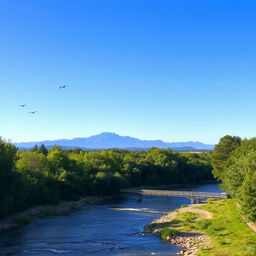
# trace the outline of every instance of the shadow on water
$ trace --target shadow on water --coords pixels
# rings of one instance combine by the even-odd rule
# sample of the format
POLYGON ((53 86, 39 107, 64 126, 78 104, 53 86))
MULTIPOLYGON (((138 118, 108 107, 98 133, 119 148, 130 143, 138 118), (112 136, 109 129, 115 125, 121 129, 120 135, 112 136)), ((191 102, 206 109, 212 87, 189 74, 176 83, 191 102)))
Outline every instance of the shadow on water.
MULTIPOLYGON (((179 247, 165 243, 155 236, 145 236, 141 235, 143 228, 153 220, 161 216, 166 212, 173 210, 184 204, 189 204, 190 200, 183 198, 174 198, 147 196, 143 197, 142 202, 137 202, 136 196, 127 196, 125 197, 115 198, 96 205, 86 206, 82 210, 76 211, 67 216, 58 216, 41 219, 36 219, 30 224, 22 227, 15 231, 7 232, 0 234, 0 255, 7 256, 15 255, 24 256, 37 256, 68 255, 123 256, 173 255, 179 251, 179 247)), ((188 190, 214 192, 219 192, 220 190, 217 184, 210 184, 199 186, 182 188, 188 190)))

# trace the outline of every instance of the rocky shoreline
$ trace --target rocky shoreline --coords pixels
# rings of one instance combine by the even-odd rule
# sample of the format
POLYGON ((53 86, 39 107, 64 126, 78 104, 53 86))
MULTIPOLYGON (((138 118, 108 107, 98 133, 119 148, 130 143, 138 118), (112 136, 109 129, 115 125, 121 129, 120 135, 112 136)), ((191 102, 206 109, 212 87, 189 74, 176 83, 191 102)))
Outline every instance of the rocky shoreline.
POLYGON ((183 233, 182 233, 178 236, 169 238, 167 241, 178 246, 182 247, 182 250, 177 254, 186 256, 188 255, 191 256, 197 255, 198 251, 202 248, 206 248, 210 243, 210 239, 205 234, 198 232, 185 232, 183 233))
POLYGON ((34 206, 21 212, 16 213, 9 216, 0 220, 0 232, 2 232, 17 228, 20 224, 17 220, 21 218, 25 218, 30 220, 34 218, 40 218, 50 216, 65 215, 74 210, 78 210, 87 205, 99 203, 99 202, 110 198, 109 196, 95 197, 97 196, 90 196, 82 198, 80 200, 76 201, 62 201, 55 205, 34 206))
MULTIPOLYGON (((205 234, 199 231, 192 231, 188 232, 181 232, 176 236, 167 236, 165 241, 175 245, 181 247, 181 251, 177 253, 178 255, 191 256, 196 256, 201 248, 208 248, 211 243, 211 239, 205 234)), ((177 214, 181 212, 195 212, 206 218, 211 218, 210 213, 206 211, 198 209, 194 209, 195 205, 189 205, 188 207, 179 209, 175 211, 161 217, 155 220, 148 225, 144 227, 144 234, 152 234, 160 237, 163 224, 170 221, 174 219, 177 214)))

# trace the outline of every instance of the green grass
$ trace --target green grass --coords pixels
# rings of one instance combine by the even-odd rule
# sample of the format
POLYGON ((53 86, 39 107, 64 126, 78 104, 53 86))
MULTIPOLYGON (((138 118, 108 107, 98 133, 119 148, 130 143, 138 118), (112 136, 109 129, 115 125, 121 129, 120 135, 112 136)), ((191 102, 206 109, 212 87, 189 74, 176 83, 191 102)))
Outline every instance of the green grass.
POLYGON ((52 207, 47 207, 49 208, 44 208, 40 210, 40 211, 36 216, 40 218, 42 218, 56 215, 55 212, 54 208, 52 207))
POLYGON ((209 198, 205 201, 209 204, 211 204, 215 202, 216 200, 217 199, 209 198))
POLYGON ((15 219, 15 223, 19 225, 22 225, 31 223, 31 217, 26 215, 22 215, 24 216, 20 216, 15 219))
POLYGON ((202 249, 199 254, 201 256, 256 256, 256 233, 249 229, 243 221, 239 214, 239 212, 235 205, 235 199, 227 199, 223 200, 215 201, 210 200, 208 204, 198 207, 198 208, 206 210, 213 213, 213 219, 198 219, 196 214, 187 212, 178 214, 174 220, 169 223, 169 227, 178 230, 188 231, 195 230, 201 231, 208 235, 211 238, 212 242, 211 246, 207 249, 202 249))
POLYGON ((195 224, 198 229, 203 231, 211 237, 213 242, 211 248, 202 252, 200 255, 225 256, 225 255, 240 256, 256 256, 256 233, 249 229, 243 221, 240 215, 238 210, 235 205, 235 200, 227 199, 223 200, 212 202, 211 203, 200 207, 202 209, 207 210, 213 213, 213 219, 207 220, 203 220, 199 221, 195 224))
POLYGON ((171 227, 175 227, 177 229, 181 231, 186 231, 193 230, 195 221, 197 218, 197 214, 190 212, 182 212, 184 213, 179 213, 175 218, 175 219, 168 223, 172 224, 171 225, 171 227))
POLYGON ((171 228, 166 227, 162 229, 161 232, 161 239, 166 240, 167 240, 168 237, 171 237, 179 235, 180 232, 178 230, 171 228))
POLYGON ((173 226, 174 222, 175 221, 169 221, 171 222, 157 223, 153 223, 149 225, 149 228, 154 229, 154 228, 158 228, 163 229, 163 228, 173 226))

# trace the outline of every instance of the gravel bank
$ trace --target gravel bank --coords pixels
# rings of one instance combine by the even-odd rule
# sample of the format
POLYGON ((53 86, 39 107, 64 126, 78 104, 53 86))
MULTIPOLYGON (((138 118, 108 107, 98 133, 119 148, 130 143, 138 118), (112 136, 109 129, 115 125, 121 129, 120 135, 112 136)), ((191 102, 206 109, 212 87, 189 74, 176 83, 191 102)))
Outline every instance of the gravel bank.
MULTIPOLYGON (((167 237, 166 241, 176 245, 183 249, 177 254, 187 256, 193 256, 197 255, 200 248, 207 248, 211 243, 210 238, 206 235, 199 231, 182 232, 177 236, 167 237)), ((200 219, 208 219, 212 218, 212 214, 207 211, 195 208, 199 205, 190 205, 187 207, 179 209, 161 217, 155 220, 148 225, 144 227, 144 234, 151 234, 159 236, 162 228, 162 224, 167 223, 171 221, 175 218, 177 214, 184 212, 192 212, 197 214, 200 219)))

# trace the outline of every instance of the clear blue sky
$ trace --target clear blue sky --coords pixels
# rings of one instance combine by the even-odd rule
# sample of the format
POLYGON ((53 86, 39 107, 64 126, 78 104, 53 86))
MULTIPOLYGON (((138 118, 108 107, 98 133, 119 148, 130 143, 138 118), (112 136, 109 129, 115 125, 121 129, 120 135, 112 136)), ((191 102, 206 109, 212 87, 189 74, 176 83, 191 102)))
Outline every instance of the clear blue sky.
POLYGON ((0 136, 13 141, 27 141, 62 138, 85 137, 105 131, 147 139, 161 139, 167 141, 199 141, 207 143, 216 143, 221 136, 228 134, 244 137, 256 136, 256 2, 243 0, 203 0, 199 1, 167 0, 75 0, 22 0, 2 0, 0 4, 0 130, 0 136), (69 88, 62 90, 57 89, 60 84, 68 84, 69 88), (19 108, 18 104, 28 104, 28 108, 19 108), (33 116, 27 113, 32 110, 39 111, 33 116))

